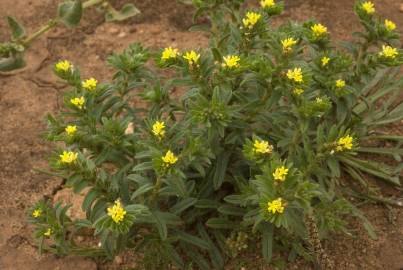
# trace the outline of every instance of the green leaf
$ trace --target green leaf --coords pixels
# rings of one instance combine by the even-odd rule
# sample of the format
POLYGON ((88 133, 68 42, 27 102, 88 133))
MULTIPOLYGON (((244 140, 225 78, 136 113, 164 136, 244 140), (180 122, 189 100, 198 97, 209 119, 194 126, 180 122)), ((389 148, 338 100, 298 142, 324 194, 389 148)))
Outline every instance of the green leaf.
POLYGON ((68 210, 72 205, 70 204, 63 207, 61 204, 62 203, 58 203, 55 208, 56 208, 56 216, 58 223, 62 226, 63 226, 66 216, 67 209, 68 210))
POLYGON ((184 232, 182 231, 176 231, 176 236, 181 240, 185 242, 196 246, 203 249, 209 250, 210 247, 209 246, 207 242, 200 238, 184 232))
POLYGON ((366 229, 369 235, 372 239, 377 240, 377 236, 375 232, 375 230, 372 225, 369 221, 361 212, 361 211, 354 206, 351 205, 353 214, 360 219, 363 223, 364 228, 366 229))
POLYGON ((87 212, 89 208, 90 208, 92 204, 95 200, 98 195, 99 195, 98 191, 94 189, 91 189, 86 195, 83 201, 82 206, 82 210, 86 212, 87 212))
POLYGON ((158 231, 162 240, 166 240, 167 238, 167 233, 168 235, 167 229, 166 222, 162 214, 162 212, 156 211, 151 211, 153 218, 154 216, 154 221, 156 225, 158 231))
POLYGON ((224 198, 224 202, 225 201, 229 203, 238 205, 242 205, 244 201, 244 196, 235 194, 233 195, 229 195, 224 198))
POLYGON ((130 4, 126 4, 120 9, 122 10, 118 11, 111 6, 109 5, 107 10, 105 14, 105 19, 107 22, 116 21, 122 21, 134 16, 135 16, 141 13, 140 12, 133 4, 129 3, 130 4))
POLYGON ((79 219, 74 221, 74 225, 78 228, 90 228, 92 227, 92 223, 89 220, 85 219, 79 219))
POLYGON ((148 170, 153 168, 153 166, 152 162, 142 162, 144 163, 137 164, 132 170, 133 172, 138 171, 143 171, 148 170))
POLYGON ((0 58, 0 71, 2 72, 6 72, 18 69, 25 67, 26 64, 23 58, 23 54, 19 54, 17 55, 11 56, 7 58, 0 58))
POLYGON ((327 160, 327 164, 331 172, 332 177, 340 177, 340 168, 338 160, 335 158, 331 157, 327 160))
POLYGON ((207 220, 206 225, 211 228, 218 229, 235 229, 239 227, 239 225, 234 223, 231 221, 227 219, 223 218, 209 218, 211 219, 207 220))
POLYGON ((220 205, 220 203, 214 200, 204 199, 199 199, 195 205, 196 208, 202 208, 209 209, 207 208, 215 209, 219 207, 220 205))
POLYGON ((197 200, 198 199, 189 197, 190 198, 186 198, 180 201, 173 206, 171 207, 170 211, 174 213, 175 214, 179 214, 188 208, 194 205, 197 201, 197 200))
POLYGON ((202 270, 211 270, 211 268, 207 260, 198 252, 192 249, 190 249, 184 245, 181 245, 183 250, 190 259, 197 264, 198 267, 202 270))
POLYGON ((355 158, 351 156, 340 156, 339 159, 344 163, 349 165, 354 168, 373 175, 385 180, 392 184, 400 186, 401 184, 398 176, 393 175, 393 171, 386 164, 378 162, 366 160, 362 160, 358 158, 355 158))
POLYGON ((77 26, 80 22, 82 15, 83 10, 82 3, 80 0, 76 0, 74 1, 67 1, 59 4, 58 11, 58 17, 60 21, 64 23, 67 27, 73 27, 77 26))
POLYGON ((220 207, 219 206, 218 211, 221 213, 226 215, 237 216, 243 216, 245 211, 244 210, 244 209, 234 206, 230 205, 224 205, 220 207))
POLYGON ((149 191, 153 189, 154 186, 151 184, 146 184, 142 186, 141 186, 134 192, 133 193, 131 197, 131 200, 133 200, 137 198, 139 196, 144 194, 149 191))
POLYGON ((264 258, 267 262, 270 262, 272 258, 273 246, 273 234, 274 228, 272 224, 266 224, 268 223, 264 224, 262 231, 262 254, 264 258))
POLYGON ((164 243, 163 246, 173 264, 180 269, 183 269, 184 267, 184 263, 181 257, 178 253, 173 246, 167 243, 164 243))
POLYGON ((25 35, 25 30, 23 26, 19 23, 17 21, 14 17, 7 16, 7 21, 12 33, 12 38, 16 40, 23 38, 25 35))
POLYGON ((218 156, 216 162, 216 166, 213 181, 215 190, 219 189, 224 181, 226 171, 229 160, 230 154, 229 152, 223 152, 218 156))

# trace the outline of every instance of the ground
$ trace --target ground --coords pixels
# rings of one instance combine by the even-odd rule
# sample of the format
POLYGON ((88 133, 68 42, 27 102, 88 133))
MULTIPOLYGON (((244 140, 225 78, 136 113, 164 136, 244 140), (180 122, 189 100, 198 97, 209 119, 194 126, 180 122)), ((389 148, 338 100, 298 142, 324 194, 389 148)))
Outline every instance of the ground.
MULTIPOLYGON (((53 63, 60 59, 69 59, 82 69, 84 77, 93 76, 102 81, 110 80, 111 72, 104 64, 106 58, 114 51, 120 51, 130 43, 139 41, 150 47, 176 46, 182 48, 204 47, 208 41, 202 34, 185 31, 191 24, 191 9, 173 0, 133 1, 143 13, 136 17, 122 24, 108 24, 103 22, 102 16, 95 11, 88 11, 81 26, 74 30, 58 28, 34 43, 28 54, 28 66, 23 70, 10 75, 0 75, 0 270, 29 270, 33 269, 52 270, 56 269, 63 270, 121 269, 130 262, 132 266, 136 262, 128 256, 120 257, 113 262, 104 265, 88 259, 78 258, 59 258, 49 254, 39 255, 31 238, 32 231, 25 219, 25 210, 44 195, 71 200, 71 196, 68 190, 56 190, 62 180, 39 173, 34 168, 46 168, 46 161, 52 147, 40 137, 46 126, 45 115, 58 110, 63 87, 52 74, 51 69, 53 63)), ((342 235, 335 236, 336 240, 325 241, 325 247, 331 257, 336 261, 337 269, 377 269, 396 270, 403 269, 403 218, 401 209, 388 209, 381 205, 370 204, 362 208, 375 227, 379 236, 379 240, 371 240, 359 225, 354 225, 355 238, 342 235)), ((315 17, 328 26, 330 31, 335 39, 350 39, 349 33, 359 29, 359 25, 352 12, 353 0, 325 1, 315 0, 288 0, 286 11, 279 19, 283 21, 287 19, 300 20, 315 17)), ((25 24, 29 31, 33 31, 53 16, 58 0, 0 0, 0 16, 13 15, 25 24)), ((403 9, 401 0, 376 0, 375 4, 379 13, 396 22, 399 29, 403 29, 403 9)), ((250 267, 249 261, 260 261, 251 256, 228 265, 227 269, 270 269, 254 265, 250 267)), ((6 40, 8 35, 4 19, 0 23, 0 41, 6 40)), ((289 266, 289 269, 314 269, 309 264, 298 262, 289 266)), ((118 5, 126 1, 120 0, 118 5)))

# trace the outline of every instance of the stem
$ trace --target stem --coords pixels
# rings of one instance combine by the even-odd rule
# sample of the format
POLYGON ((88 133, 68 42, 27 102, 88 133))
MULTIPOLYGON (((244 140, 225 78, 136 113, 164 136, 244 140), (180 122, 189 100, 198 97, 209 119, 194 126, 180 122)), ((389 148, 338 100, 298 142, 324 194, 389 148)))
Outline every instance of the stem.
POLYGON ((304 221, 307 229, 308 235, 308 241, 319 265, 321 270, 330 270, 335 269, 335 266, 333 261, 326 252, 323 247, 320 240, 319 235, 318 228, 312 214, 307 214, 304 221))
POLYGON ((57 21, 55 19, 51 19, 46 25, 42 26, 39 30, 35 32, 24 40, 23 39, 22 44, 26 49, 30 44, 30 43, 57 25, 57 21))
MULTIPOLYGON (((38 30, 28 37, 21 41, 21 44, 26 48, 35 40, 43 34, 47 32, 53 28, 57 25, 59 21, 57 17, 53 19, 52 19, 38 30)), ((83 9, 89 8, 89 7, 100 4, 106 1, 107 0, 88 0, 82 4, 83 9)))
POLYGON ((105 1, 106 0, 89 0, 85 2, 82 5, 83 9, 85 9, 92 6, 99 4, 105 1))
POLYGON ((154 201, 158 194, 162 183, 161 178, 159 175, 156 180, 156 183, 153 190, 152 197, 152 201, 154 201))

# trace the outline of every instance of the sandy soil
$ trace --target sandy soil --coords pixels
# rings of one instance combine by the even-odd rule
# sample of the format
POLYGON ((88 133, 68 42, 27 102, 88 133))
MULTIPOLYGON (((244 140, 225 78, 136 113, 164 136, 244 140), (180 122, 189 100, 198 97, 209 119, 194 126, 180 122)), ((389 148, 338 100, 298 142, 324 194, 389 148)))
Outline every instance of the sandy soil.
MULTIPOLYGON (((84 76, 93 76, 102 81, 109 80, 111 72, 104 64, 106 57, 114 51, 121 50, 131 43, 139 41, 150 47, 175 46, 182 48, 204 47, 208 41, 202 34, 185 31, 191 24, 191 9, 171 0, 133 1, 144 13, 122 24, 104 24, 102 17, 94 11, 88 11, 80 28, 72 30, 63 28, 56 29, 35 43, 28 53, 28 66, 22 71, 10 76, 0 76, 0 247, 0 270, 28 270, 35 269, 52 270, 56 269, 63 270, 121 269, 129 263, 133 266, 133 259, 129 257, 120 258, 114 262, 104 265, 88 259, 78 258, 58 258, 51 254, 39 255, 31 238, 31 231, 25 220, 25 209, 45 195, 72 200, 72 196, 65 189, 55 194, 54 189, 60 185, 61 180, 35 172, 33 168, 46 168, 46 160, 52 147, 40 137, 46 126, 44 116, 59 109, 60 93, 63 89, 51 72, 51 65, 59 59, 69 59, 81 68, 84 76)), ((377 230, 380 238, 376 241, 371 240, 360 226, 355 226, 357 237, 336 236, 336 241, 325 242, 326 249, 335 260, 339 269, 374 269, 396 270, 403 269, 403 218, 401 209, 389 209, 378 205, 367 205, 363 209, 377 230)), ((358 23, 353 17, 353 0, 325 1, 315 0, 289 0, 288 9, 279 19, 284 20, 288 19, 299 20, 315 17, 327 25, 334 38, 348 39, 351 32, 359 29, 358 23)), ((57 0, 0 0, 0 17, 13 14, 32 32, 54 15, 57 0)), ((403 28, 403 13, 399 9, 403 2, 399 0, 376 0, 378 12, 395 21, 401 31, 403 28)), ((239 269, 242 265, 246 269, 267 269, 249 263, 257 259, 253 256, 239 262, 238 266, 229 265, 227 269, 239 269)), ((0 42, 5 40, 9 37, 3 19, 0 23, 0 42)), ((288 267, 292 269, 314 269, 309 264, 298 263, 288 267)))

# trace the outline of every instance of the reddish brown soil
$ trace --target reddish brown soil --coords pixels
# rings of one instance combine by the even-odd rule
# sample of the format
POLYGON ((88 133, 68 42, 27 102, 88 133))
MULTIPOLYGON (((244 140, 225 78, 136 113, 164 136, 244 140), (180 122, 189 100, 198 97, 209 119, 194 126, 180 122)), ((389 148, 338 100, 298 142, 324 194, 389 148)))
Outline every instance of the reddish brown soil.
MULTIPOLYGON (((52 147, 41 138, 41 133, 46 129, 44 118, 47 113, 55 112, 59 109, 60 93, 63 89, 51 72, 52 63, 60 59, 69 59, 79 66, 85 76, 93 76, 102 81, 110 79, 110 72, 103 63, 111 52, 125 48, 131 42, 140 41, 148 46, 157 47, 172 45, 182 48, 206 46, 207 40, 202 34, 186 32, 191 23, 191 9, 183 6, 172 0, 133 1, 144 13, 122 24, 104 24, 101 16, 94 11, 88 12, 82 25, 78 29, 72 30, 61 28, 54 30, 45 37, 35 42, 28 54, 28 67, 12 76, 0 75, 0 255, 0 270, 27 270, 32 269, 51 270, 58 269, 62 270, 121 269, 128 263, 133 266, 134 259, 127 256, 102 266, 89 259, 75 258, 58 258, 51 254, 39 255, 30 236, 32 232, 25 219, 25 209, 47 194, 53 196, 53 190, 61 183, 59 179, 36 173, 33 168, 46 168, 46 160, 52 147)), ((389 209, 378 205, 368 205, 362 208, 379 233, 379 239, 375 241, 370 239, 359 225, 353 225, 357 238, 338 235, 335 240, 325 242, 326 249, 335 260, 338 269, 374 269, 396 270, 403 269, 403 218, 401 209, 389 209)), ((352 13, 353 0, 323 1, 289 0, 289 6, 280 20, 290 19, 299 20, 315 17, 327 25, 335 38, 348 39, 351 32, 360 28, 352 13)), ((26 25, 29 31, 37 29, 40 25, 53 16, 58 0, 0 0, 0 17, 7 15, 14 15, 26 25)), ((399 9, 402 4, 401 0, 376 0, 377 11, 396 22, 399 29, 403 29, 403 14, 399 9)), ((260 266, 255 256, 246 256, 229 265, 227 269, 270 269, 260 266)), ((8 36, 4 21, 0 21, 0 41, 4 41, 8 36)), ((292 269, 314 269, 308 264, 299 262, 288 267, 292 269)), ((63 190, 55 197, 73 200, 68 191, 63 190)))

